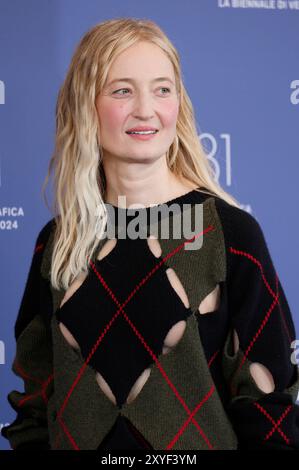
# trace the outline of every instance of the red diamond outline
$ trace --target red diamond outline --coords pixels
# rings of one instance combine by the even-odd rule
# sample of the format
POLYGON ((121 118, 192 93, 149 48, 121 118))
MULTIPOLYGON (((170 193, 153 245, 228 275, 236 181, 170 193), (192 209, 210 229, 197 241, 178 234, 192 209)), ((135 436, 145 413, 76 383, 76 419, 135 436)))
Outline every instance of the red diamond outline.
MULTIPOLYGON (((145 283, 150 275, 154 272, 169 258, 184 247, 185 243, 191 243, 195 238, 208 232, 215 229, 211 225, 204 230, 190 239, 184 242, 169 253, 145 276, 141 282, 136 285, 127 298, 121 305, 112 291, 98 272, 95 267, 94 263, 90 262, 91 265, 96 274, 117 305, 120 306, 116 313, 106 326, 103 332, 99 337, 88 356, 83 365, 80 369, 61 406, 57 414, 57 418, 64 432, 75 450, 80 450, 62 418, 62 416, 70 396, 87 366, 91 358, 103 337, 111 326, 111 324, 121 311, 135 333, 139 338, 154 360, 158 368, 164 377, 166 381, 175 394, 175 395, 179 395, 177 391, 165 372, 154 353, 152 352, 142 336, 137 330, 125 313, 122 307, 128 303, 128 302, 139 288, 145 283)), ((193 416, 206 401, 211 397, 215 389, 213 385, 207 394, 195 408, 192 413, 182 398, 183 397, 179 397, 179 400, 189 415, 188 425, 192 419, 192 422, 198 429, 210 449, 213 448, 207 437, 193 416)), ((186 421, 172 441, 174 446, 177 434, 182 434, 182 428, 186 428, 186 421)), ((171 442, 166 448, 171 448, 171 442)))

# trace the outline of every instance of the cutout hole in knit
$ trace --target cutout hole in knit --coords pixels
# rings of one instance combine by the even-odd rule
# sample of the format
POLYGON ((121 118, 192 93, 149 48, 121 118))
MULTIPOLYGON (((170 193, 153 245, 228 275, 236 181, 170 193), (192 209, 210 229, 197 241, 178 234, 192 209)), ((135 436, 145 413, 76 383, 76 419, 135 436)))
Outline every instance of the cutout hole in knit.
POLYGON ((60 309, 62 306, 62 305, 69 301, 83 284, 86 279, 88 275, 88 273, 82 273, 80 274, 79 274, 75 280, 74 280, 66 291, 64 296, 60 304, 60 309))
POLYGON ((109 239, 102 247, 99 253, 97 258, 99 261, 106 257, 115 247, 117 243, 117 239, 109 239))
POLYGON ((153 235, 149 235, 151 236, 147 239, 148 245, 151 251, 154 255, 155 257, 159 258, 162 254, 162 250, 159 242, 155 236, 153 235))
POLYGON ((215 312, 219 307, 220 303, 220 287, 218 283, 215 288, 202 300, 198 308, 198 312, 201 314, 207 314, 215 312))
POLYGON ((239 348, 239 338, 236 330, 234 328, 233 333, 233 337, 234 353, 236 354, 238 352, 239 348))
MULTIPOLYGON (((250 364, 249 369, 252 377, 255 383, 259 389, 265 393, 270 393, 274 391, 275 387, 273 377, 269 369, 262 364, 257 362, 255 362, 250 364)), ((233 337, 234 353, 236 354, 239 349, 239 338, 236 330, 234 328, 233 333, 233 337)))
POLYGON ((183 303, 186 308, 190 308, 189 300, 187 296, 186 292, 181 282, 176 273, 172 268, 168 268, 166 271, 169 281, 171 285, 183 303))
POLYGON ((257 362, 253 362, 255 363, 250 364, 250 372, 256 384, 260 390, 266 393, 270 393, 274 391, 275 387, 273 377, 269 369, 262 364, 257 362))
MULTIPOLYGON (((73 282, 66 291, 64 296, 60 304, 60 308, 74 296, 74 295, 80 288, 86 280, 88 273, 81 273, 73 282)), ((96 260, 100 261, 108 256, 116 246, 117 240, 115 239, 109 239, 103 246, 100 251, 96 260)), ((74 340, 71 334, 66 332, 70 339, 69 344, 74 343, 74 340)), ((77 349, 77 346, 71 346, 76 349, 77 349)))

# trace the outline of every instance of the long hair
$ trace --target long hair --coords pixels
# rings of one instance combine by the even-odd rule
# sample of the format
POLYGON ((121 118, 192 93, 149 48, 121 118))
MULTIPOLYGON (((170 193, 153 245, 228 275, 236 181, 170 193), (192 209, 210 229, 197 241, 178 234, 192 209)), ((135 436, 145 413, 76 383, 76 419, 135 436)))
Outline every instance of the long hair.
POLYGON ((95 103, 96 98, 104 87, 111 63, 121 52, 140 41, 147 41, 160 47, 172 63, 174 70, 180 101, 175 139, 166 153, 168 167, 176 176, 185 178, 191 182, 222 198, 232 205, 239 207, 239 203, 216 182, 214 174, 197 133, 195 118, 192 104, 182 81, 179 55, 175 48, 162 30, 152 21, 144 19, 118 18, 99 23, 93 27, 83 36, 74 53, 64 81, 59 91, 56 106, 56 129, 55 144, 42 190, 43 195, 52 171, 54 175, 54 199, 52 209, 56 222, 51 264, 51 282, 54 288, 66 290, 80 273, 86 272, 107 222, 107 211, 105 206, 106 184, 102 161, 102 149, 98 134, 99 123, 95 103))

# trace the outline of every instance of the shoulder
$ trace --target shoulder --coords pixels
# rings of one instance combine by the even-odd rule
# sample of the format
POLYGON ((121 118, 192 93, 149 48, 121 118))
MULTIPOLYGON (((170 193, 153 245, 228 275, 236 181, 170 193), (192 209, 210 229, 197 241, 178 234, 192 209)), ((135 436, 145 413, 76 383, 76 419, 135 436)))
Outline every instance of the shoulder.
POLYGON ((36 237, 35 242, 33 256, 33 266, 35 265, 40 274, 45 278, 48 279, 49 271, 49 263, 51 258, 52 246, 53 239, 57 221, 56 217, 50 219, 43 225, 41 227, 36 237))
POLYGON ((250 213, 240 208, 233 206, 220 198, 215 197, 215 205, 222 225, 227 255, 228 276, 233 273, 240 275, 240 268, 248 274, 250 269, 254 273, 259 272, 264 276, 272 279, 275 268, 266 237, 261 225, 259 221, 250 213))
POLYGON ((41 228, 37 236, 35 243, 34 255, 38 264, 39 272, 43 279, 49 280, 50 278, 51 261, 53 245, 54 235, 57 224, 58 219, 54 217, 54 218, 48 220, 41 228))
POLYGON ((44 225, 42 225, 35 238, 34 255, 35 255, 40 258, 40 262, 42 257, 44 252, 53 238, 57 222, 57 218, 53 218, 49 219, 44 225))
POLYGON ((35 239, 35 245, 31 259, 31 263, 28 271, 27 278, 21 301, 17 318, 15 325, 15 338, 17 339, 23 331, 38 313, 41 313, 40 308, 40 302, 43 301, 43 310, 45 311, 48 307, 50 300, 48 293, 48 284, 45 283, 41 276, 41 267, 44 262, 44 253, 49 238, 55 225, 55 218, 49 220, 43 225, 41 227, 35 239))
POLYGON ((198 191, 194 193, 192 202, 201 203, 205 204, 209 206, 209 211, 213 211, 218 217, 220 224, 218 224, 223 234, 225 243, 228 251, 230 247, 234 246, 257 253, 267 251, 268 249, 263 229, 256 217, 240 207, 235 206, 229 203, 214 193, 198 191))
POLYGON ((265 248, 266 242, 264 232, 260 223, 255 216, 241 208, 233 206, 224 200, 216 196, 215 197, 215 206, 223 228, 224 236, 228 243, 237 245, 241 247, 261 248, 265 248))
POLYGON ((39 231, 36 238, 36 243, 45 243, 49 238, 51 234, 54 230, 56 226, 56 219, 55 217, 51 219, 50 219, 43 225, 42 226, 39 231))
POLYGON ((266 244, 265 237, 261 225, 254 216, 240 207, 234 206, 214 193, 198 191, 192 193, 192 203, 204 204, 207 207, 206 212, 208 219, 213 213, 217 218, 219 222, 216 222, 217 228, 222 231, 227 250, 232 245, 257 250, 261 248, 264 249, 266 244))

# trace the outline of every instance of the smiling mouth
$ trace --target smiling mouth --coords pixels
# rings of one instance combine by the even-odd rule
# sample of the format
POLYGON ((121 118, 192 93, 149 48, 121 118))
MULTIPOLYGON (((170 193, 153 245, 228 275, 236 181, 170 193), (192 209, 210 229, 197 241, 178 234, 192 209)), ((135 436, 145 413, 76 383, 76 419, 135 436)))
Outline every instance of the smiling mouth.
POLYGON ((126 131, 127 134, 132 135, 130 134, 145 135, 150 135, 155 134, 159 132, 158 130, 153 130, 155 131, 126 131))

